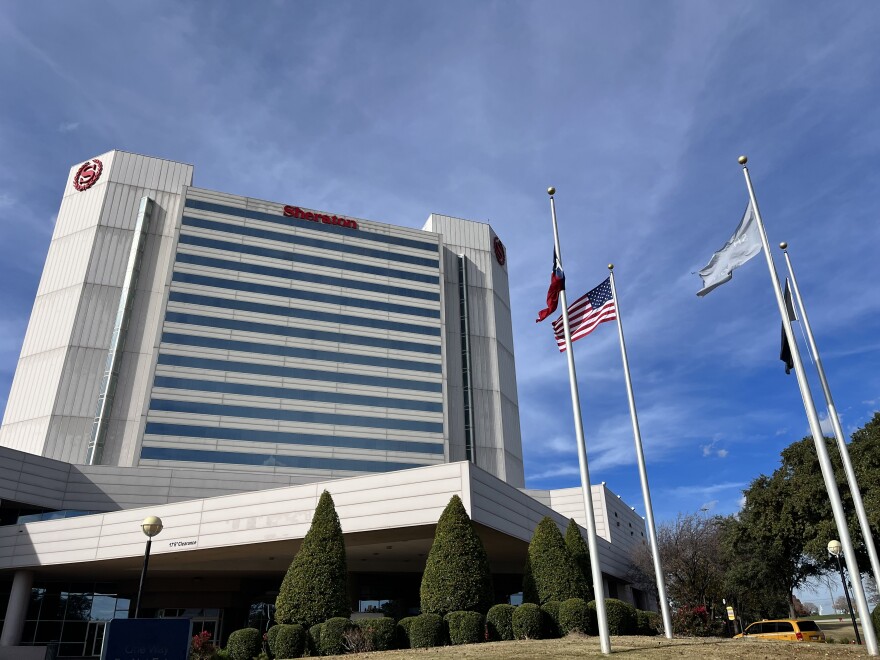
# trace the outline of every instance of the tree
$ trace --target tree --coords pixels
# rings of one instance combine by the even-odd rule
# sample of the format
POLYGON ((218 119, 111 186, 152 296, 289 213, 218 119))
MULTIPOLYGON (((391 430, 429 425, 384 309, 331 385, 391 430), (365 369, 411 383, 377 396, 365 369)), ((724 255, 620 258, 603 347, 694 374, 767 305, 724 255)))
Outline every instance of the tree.
POLYGON ((849 614, 849 604, 845 596, 841 595, 834 599, 832 606, 834 610, 838 613, 849 614))
POLYGON ((566 546, 577 564, 584 579, 587 585, 587 595, 584 599, 588 601, 593 599, 593 585, 591 565, 589 547, 581 534, 579 526, 574 519, 570 519, 564 537, 566 546))
POLYGON ((589 587, 575 559, 570 552, 558 527, 552 518, 545 516, 536 528, 528 548, 528 564, 524 581, 524 596, 532 588, 528 580, 532 580, 539 605, 551 601, 563 601, 573 598, 582 598, 586 600, 589 593, 589 587))
POLYGON ((434 541, 428 556, 420 590, 422 612, 443 615, 449 612, 462 610, 479 612, 485 614, 494 602, 492 581, 487 556, 481 541, 473 529, 470 519, 459 497, 454 495, 440 517, 436 528, 434 541))
POLYGON ((276 602, 276 622, 280 624, 299 624, 306 628, 334 617, 349 617, 351 612, 347 587, 347 567, 344 540, 338 516, 330 493, 325 490, 320 497, 309 529, 283 580, 276 602))

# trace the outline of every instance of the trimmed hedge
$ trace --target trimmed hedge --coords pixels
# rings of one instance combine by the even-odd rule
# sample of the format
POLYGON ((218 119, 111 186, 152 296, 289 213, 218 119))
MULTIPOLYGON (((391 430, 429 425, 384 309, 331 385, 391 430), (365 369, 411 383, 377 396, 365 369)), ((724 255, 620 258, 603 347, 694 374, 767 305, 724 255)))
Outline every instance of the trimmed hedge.
POLYGON ((401 618, 397 623, 396 630, 397 647, 401 649, 407 649, 412 648, 410 638, 410 629, 415 617, 413 616, 401 618))
POLYGON ((496 604, 488 612, 486 619, 486 625, 489 641, 509 641, 514 639, 512 620, 516 607, 508 604, 496 604))
POLYGON ((444 618, 446 624, 451 645, 470 644, 478 643, 484 641, 485 635, 485 618, 480 612, 466 611, 455 611, 447 614, 444 618))
POLYGON ((270 627, 266 633, 266 637, 269 654, 271 658, 275 658, 275 642, 279 628, 277 627, 281 624, 277 624, 270 627))
POLYGON ((246 628, 232 632, 229 637, 226 649, 232 660, 251 660, 262 652, 262 636, 259 630, 255 628, 246 628))
POLYGON ((561 602, 559 609, 559 626, 561 635, 565 636, 571 633, 591 634, 589 610, 587 602, 579 598, 574 598, 561 602))
POLYGON ((637 628, 637 618, 636 609, 630 604, 618 599, 610 598, 606 598, 605 602, 609 633, 611 635, 631 635, 636 634, 637 628))
POLYGON ((561 636, 559 621, 559 617, 560 601, 549 601, 541 606, 543 617, 543 637, 548 639, 553 638, 557 638, 561 636))
POLYGON ((334 617, 325 621, 321 630, 319 648, 322 655, 342 655, 345 651, 345 641, 344 636, 347 631, 355 626, 348 618, 342 617, 334 617))
POLYGON ((637 610, 637 635, 654 636, 659 634, 662 623, 659 614, 651 611, 637 610))
POLYGON ((393 618, 387 617, 367 619, 357 620, 356 625, 361 628, 368 637, 372 650, 377 651, 385 651, 393 649, 395 645, 396 624, 393 618))
POLYGON ((439 519, 433 543, 429 552, 420 588, 421 612, 443 615, 453 611, 474 611, 485 613, 493 603, 493 585, 486 552, 459 497, 454 494, 439 519))
POLYGON ((438 646, 442 646, 444 642, 444 621, 439 615, 432 613, 424 613, 411 618, 413 619, 409 626, 409 631, 410 648, 426 648, 438 646))
POLYGON ((531 603, 524 603, 515 609, 512 619, 512 627, 515 639, 541 639, 543 628, 543 617, 541 609, 538 605, 531 603))
POLYGON ((347 569, 345 547, 340 523, 330 493, 324 490, 316 507, 310 527, 282 582, 276 602, 275 622, 286 624, 297 623, 307 627, 334 617, 349 617, 350 611, 347 584, 347 569))
POLYGON ((302 657, 306 648, 306 632, 304 628, 298 624, 280 624, 269 630, 278 629, 274 637, 274 646, 271 638, 268 638, 270 646, 273 656, 279 660, 283 660, 302 657))
POLYGON ((558 527, 552 518, 545 516, 536 528, 528 548, 528 553, 531 575, 539 600, 539 605, 552 600, 561 601, 577 597, 584 598, 588 593, 588 588, 580 569, 572 556, 558 527))
POLYGON ((581 534, 579 527, 574 519, 570 519, 564 538, 566 546, 571 554, 581 573, 587 586, 587 590, 583 598, 588 601, 593 598, 593 583, 589 548, 585 540, 581 534))
POLYGON ((589 635, 598 635, 598 619, 595 600, 587 602, 587 612, 588 618, 587 622, 589 635))
POLYGON ((320 640, 324 623, 320 623, 312 626, 308 629, 306 637, 306 648, 310 656, 318 656, 320 653, 320 640))

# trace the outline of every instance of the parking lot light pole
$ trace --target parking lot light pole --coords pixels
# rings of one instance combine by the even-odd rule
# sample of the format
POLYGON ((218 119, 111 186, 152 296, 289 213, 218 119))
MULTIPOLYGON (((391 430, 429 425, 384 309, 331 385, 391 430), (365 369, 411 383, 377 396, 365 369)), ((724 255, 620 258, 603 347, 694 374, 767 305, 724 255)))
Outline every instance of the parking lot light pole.
POLYGON ((143 587, 148 567, 152 537, 156 536, 162 531, 163 527, 161 519, 155 516, 149 516, 143 520, 141 527, 142 531, 148 538, 145 551, 144 559, 137 596, 134 614, 134 618, 138 617, 143 587))
POLYGON ((827 549, 829 553, 836 558, 842 582, 842 584, 854 630, 856 642, 861 645, 861 641, 847 586, 842 563, 840 558, 841 544, 838 540, 831 540, 828 544, 827 549))

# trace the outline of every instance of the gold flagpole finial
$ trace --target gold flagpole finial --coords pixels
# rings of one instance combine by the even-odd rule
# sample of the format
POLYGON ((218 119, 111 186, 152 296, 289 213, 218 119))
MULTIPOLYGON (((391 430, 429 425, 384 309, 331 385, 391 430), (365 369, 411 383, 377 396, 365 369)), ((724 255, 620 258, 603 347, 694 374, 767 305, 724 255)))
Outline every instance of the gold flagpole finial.
POLYGON ((744 166, 746 164, 748 160, 747 156, 743 155, 739 157, 738 158, 738 163, 744 166))
POLYGON ((786 250, 788 246, 787 242, 780 242, 779 245, 780 249, 785 250, 786 250))
POLYGON ((607 267, 608 267, 609 271, 612 271, 614 267, 614 265, 613 263, 609 263, 607 267))
POLYGON ((548 195, 552 196, 554 195, 556 191, 555 187, 552 186, 547 189, 547 191, 548 195))

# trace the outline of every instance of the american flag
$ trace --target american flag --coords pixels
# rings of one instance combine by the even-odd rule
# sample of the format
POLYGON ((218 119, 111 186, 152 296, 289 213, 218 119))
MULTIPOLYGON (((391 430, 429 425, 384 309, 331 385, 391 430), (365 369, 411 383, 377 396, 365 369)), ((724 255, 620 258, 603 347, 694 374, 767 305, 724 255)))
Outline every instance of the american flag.
MULTIPOLYGON (((611 286, 609 277, 599 285, 571 304, 568 309, 572 343, 573 342, 589 334, 601 323, 608 321, 616 320, 616 306, 612 294, 611 286)), ((553 322, 554 332, 560 352, 564 352, 566 348, 562 318, 561 316, 553 322)))

